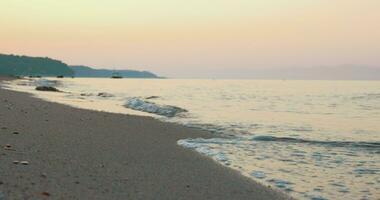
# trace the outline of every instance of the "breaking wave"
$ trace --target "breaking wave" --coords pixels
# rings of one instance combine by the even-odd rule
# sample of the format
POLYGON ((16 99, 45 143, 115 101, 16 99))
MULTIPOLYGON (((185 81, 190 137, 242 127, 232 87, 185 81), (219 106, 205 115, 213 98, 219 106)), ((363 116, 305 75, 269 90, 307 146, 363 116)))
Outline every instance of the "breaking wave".
POLYGON ((61 86, 61 82, 56 80, 40 79, 35 80, 32 84, 35 86, 41 86, 56 87, 61 86))
POLYGON ((155 114, 168 117, 173 117, 180 113, 187 112, 189 112, 185 109, 174 106, 166 105, 160 105, 152 102, 146 101, 136 97, 127 100, 126 104, 124 106, 131 109, 155 114))
POLYGON ((282 137, 268 136, 262 135, 264 136, 256 136, 251 139, 255 141, 272 142, 278 142, 299 143, 311 144, 322 145, 327 145, 335 147, 352 147, 371 148, 380 148, 380 142, 363 142, 343 141, 325 141, 311 140, 295 138, 287 137, 282 137))

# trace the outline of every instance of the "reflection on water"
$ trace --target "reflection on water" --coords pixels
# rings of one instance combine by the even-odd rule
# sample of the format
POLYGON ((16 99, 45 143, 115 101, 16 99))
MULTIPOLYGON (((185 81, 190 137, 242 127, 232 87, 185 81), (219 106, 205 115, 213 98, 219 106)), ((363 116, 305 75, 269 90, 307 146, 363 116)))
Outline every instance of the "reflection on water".
POLYGON ((31 92, 42 98, 83 108, 122 113, 153 116, 161 120, 175 122, 208 130, 214 133, 215 139, 190 138, 178 141, 179 145, 193 149, 216 160, 222 164, 240 171, 244 174, 264 184, 271 185, 302 199, 380 199, 380 82, 358 81, 268 81, 246 80, 175 80, 113 79, 77 78, 71 79, 49 79, 48 84, 53 84, 66 93, 50 93, 33 91, 33 84, 47 84, 46 80, 42 81, 17 80, 10 84, 13 89, 31 92))

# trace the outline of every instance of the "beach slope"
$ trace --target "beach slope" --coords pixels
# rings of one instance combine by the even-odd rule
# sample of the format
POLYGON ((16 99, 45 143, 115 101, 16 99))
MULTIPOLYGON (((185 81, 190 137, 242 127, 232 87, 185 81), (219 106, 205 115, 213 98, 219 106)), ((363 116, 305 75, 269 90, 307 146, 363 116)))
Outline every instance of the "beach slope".
POLYGON ((100 112, 78 109, 63 105, 48 102, 32 97, 28 94, 0 89, 0 196, 7 200, 20 199, 102 199, 106 200, 117 199, 161 199, 166 200, 173 199, 229 199, 267 199, 272 200, 289 198, 283 194, 259 184, 195 152, 181 147, 176 144, 177 140, 185 138, 210 137, 210 133, 173 124, 161 122, 152 118, 100 112))

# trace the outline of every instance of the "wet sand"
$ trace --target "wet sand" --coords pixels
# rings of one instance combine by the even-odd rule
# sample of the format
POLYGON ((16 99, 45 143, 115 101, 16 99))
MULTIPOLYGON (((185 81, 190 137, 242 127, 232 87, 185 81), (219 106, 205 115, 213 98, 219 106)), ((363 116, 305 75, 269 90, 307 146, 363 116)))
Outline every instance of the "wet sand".
MULTIPOLYGON (((266 199, 273 200, 290 198, 277 191, 259 184, 243 176, 235 171, 218 164, 214 161, 191 150, 185 149, 176 144, 178 139, 202 137, 206 138, 211 137, 210 133, 173 124, 161 122, 149 117, 134 116, 85 110, 48 102, 32 97, 28 94, 0 89, 0 200, 39 199, 102 199, 106 200, 145 199, 192 199, 229 199, 266 199), (27 161, 26 165, 13 163, 16 161, 27 161)), ((0 81, 8 79, 0 77, 0 81)))

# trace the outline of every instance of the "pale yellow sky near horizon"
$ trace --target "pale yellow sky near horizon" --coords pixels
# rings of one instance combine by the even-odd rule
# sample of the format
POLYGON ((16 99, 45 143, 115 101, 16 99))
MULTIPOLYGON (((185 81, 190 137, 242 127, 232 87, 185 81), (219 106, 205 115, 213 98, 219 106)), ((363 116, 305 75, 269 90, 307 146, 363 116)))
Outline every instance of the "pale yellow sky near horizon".
POLYGON ((211 75, 216 71, 228 72, 239 70, 243 72, 258 68, 332 66, 345 64, 379 66, 380 60, 380 0, 220 0, 214 1, 195 0, 191 1, 171 0, 141 0, 137 1, 119 0, 102 1, 98 0, 0 0, 0 53, 8 53, 36 56, 47 56, 62 60, 69 64, 80 64, 98 67, 119 68, 132 68, 142 70, 150 70, 166 76, 193 77, 204 75, 211 75))

